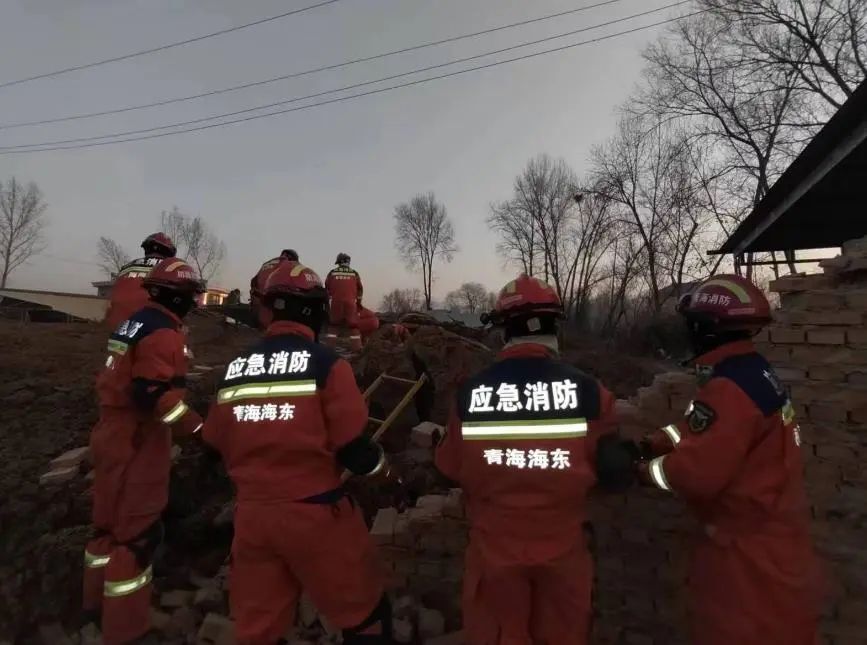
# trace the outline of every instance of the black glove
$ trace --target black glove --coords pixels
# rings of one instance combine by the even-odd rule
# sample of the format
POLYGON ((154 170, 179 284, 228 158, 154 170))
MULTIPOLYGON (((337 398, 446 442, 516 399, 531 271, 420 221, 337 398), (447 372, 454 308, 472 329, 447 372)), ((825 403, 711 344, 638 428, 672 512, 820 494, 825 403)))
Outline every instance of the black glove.
POLYGON ((603 489, 614 492, 622 491, 630 487, 635 481, 637 470, 637 466, 641 458, 641 450, 635 442, 630 440, 622 440, 617 434, 607 434, 600 438, 597 445, 595 465, 598 482, 603 489))

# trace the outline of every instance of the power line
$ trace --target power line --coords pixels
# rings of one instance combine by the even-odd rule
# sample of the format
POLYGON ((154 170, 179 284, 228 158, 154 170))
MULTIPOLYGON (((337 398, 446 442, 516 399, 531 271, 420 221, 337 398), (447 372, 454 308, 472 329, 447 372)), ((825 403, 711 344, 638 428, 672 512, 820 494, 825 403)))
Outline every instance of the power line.
POLYGON ((86 148, 152 139, 205 130, 314 108, 330 104, 383 93, 402 88, 419 85, 430 82, 533 58, 552 53, 560 52, 661 26, 701 14, 708 10, 702 10, 608 35, 559 47, 466 69, 386 87, 297 107, 232 120, 228 121, 175 131, 78 145, 49 147, 18 150, 0 151, 0 155, 17 154, 86 148))
POLYGON ((607 0, 588 5, 492 28, 368 56, 270 78, 209 91, 198 94, 172 98, 139 105, 41 120, 4 124, 0 124, 0 130, 35 126, 123 113, 167 105, 228 93, 342 68, 357 64, 385 58, 493 33, 586 11, 604 6, 622 2, 625 0, 607 0))
POLYGON ((151 48, 100 60, 89 63, 73 66, 10 81, 0 83, 0 89, 41 79, 59 76, 65 74, 134 58, 178 47, 186 45, 278 20, 342 1, 343 0, 323 0, 321 2, 266 18, 183 40, 151 48))
POLYGON ((653 9, 540 39, 445 62, 375 79, 303 96, 226 113, 158 126, 147 128, 117 132, 108 134, 9 146, 0 146, 0 151, 13 151, 28 148, 82 143, 112 138, 151 133, 172 128, 178 128, 259 111, 368 86, 483 58, 523 48, 609 26, 676 7, 690 2, 693 0, 679 0, 679 1, 653 9))

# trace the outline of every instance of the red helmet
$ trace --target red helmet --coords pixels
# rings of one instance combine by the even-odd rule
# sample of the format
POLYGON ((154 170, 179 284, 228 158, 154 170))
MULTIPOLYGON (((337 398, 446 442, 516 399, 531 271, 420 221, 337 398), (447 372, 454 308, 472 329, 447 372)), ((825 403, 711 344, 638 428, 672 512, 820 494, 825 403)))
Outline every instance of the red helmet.
POLYGON ((716 275, 706 280, 690 293, 681 297, 676 310, 688 319, 706 321, 721 329, 730 330, 748 330, 763 326, 772 321, 770 305, 763 292, 750 281, 737 275, 716 275))
POLYGON ((204 291, 204 285, 194 269, 182 259, 172 257, 161 260, 151 271, 143 281, 144 288, 160 287, 193 293, 200 293, 204 291))
POLYGON ((277 267, 267 278, 264 289, 264 294, 266 298, 270 296, 291 296, 305 298, 323 299, 327 298, 326 292, 321 279, 313 270, 299 263, 290 261, 283 261, 277 267))
POLYGON ((142 242, 141 246, 146 253, 152 253, 161 255, 168 258, 176 255, 176 248, 173 242, 165 233, 158 232, 150 235, 142 242))
POLYGON ((555 290, 549 285, 543 281, 525 274, 521 274, 514 280, 503 287, 499 293, 493 310, 483 322, 491 322, 499 324, 510 318, 536 314, 551 314, 562 315, 563 309, 561 301, 555 290))

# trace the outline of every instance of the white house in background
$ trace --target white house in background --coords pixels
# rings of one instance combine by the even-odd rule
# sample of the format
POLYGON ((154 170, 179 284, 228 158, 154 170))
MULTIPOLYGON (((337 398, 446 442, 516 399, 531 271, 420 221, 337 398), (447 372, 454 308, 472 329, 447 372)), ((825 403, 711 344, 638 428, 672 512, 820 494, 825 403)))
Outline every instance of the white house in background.
POLYGON ((0 292, 0 317, 24 320, 65 321, 99 321, 103 319, 108 306, 108 299, 95 295, 22 289, 2 288, 0 292))

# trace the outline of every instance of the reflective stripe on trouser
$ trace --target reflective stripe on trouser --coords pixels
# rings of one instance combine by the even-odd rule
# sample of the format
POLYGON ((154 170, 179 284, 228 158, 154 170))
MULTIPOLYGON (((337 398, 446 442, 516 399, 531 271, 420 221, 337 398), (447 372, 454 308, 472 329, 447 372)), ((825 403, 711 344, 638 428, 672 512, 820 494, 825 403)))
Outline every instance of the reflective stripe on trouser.
POLYGON ((103 633, 103 641, 105 645, 119 645, 136 639, 147 633, 151 626, 150 611, 152 584, 152 569, 150 563, 145 567, 141 567, 132 551, 123 546, 117 546, 111 554, 111 559, 105 570, 102 625, 103 633))
POLYGON ((671 487, 666 477, 664 469, 664 463, 666 456, 662 456, 654 459, 649 463, 648 470, 650 476, 653 483, 659 488, 667 491, 671 491, 671 487))
POLYGON ((88 542, 84 555, 83 588, 82 605, 84 610, 89 611, 97 610, 101 607, 103 597, 105 573, 106 568, 110 561, 110 556, 113 546, 113 542, 110 536, 104 535, 93 539, 88 542))
POLYGON ((662 430, 669 438, 674 446, 676 446, 680 443, 681 439, 681 435, 679 430, 674 424, 662 427, 662 430))
POLYGON ((180 419, 183 415, 189 411, 189 408, 184 401, 180 401, 166 414, 161 419, 162 423, 170 424, 174 423, 180 419))

